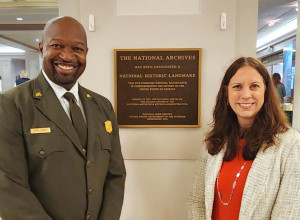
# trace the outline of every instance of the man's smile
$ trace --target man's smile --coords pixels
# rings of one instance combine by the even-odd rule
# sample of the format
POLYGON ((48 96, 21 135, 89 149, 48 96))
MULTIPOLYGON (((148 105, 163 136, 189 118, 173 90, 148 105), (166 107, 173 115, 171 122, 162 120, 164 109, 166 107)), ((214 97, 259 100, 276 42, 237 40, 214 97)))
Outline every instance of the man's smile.
POLYGON ((59 64, 57 65, 60 69, 61 68, 65 70, 69 70, 75 68, 72 66, 68 66, 59 64))
POLYGON ((55 66, 56 71, 62 74, 70 74, 74 73, 74 69, 75 70, 81 65, 73 63, 57 62, 58 61, 54 62, 53 61, 54 68, 55 66))

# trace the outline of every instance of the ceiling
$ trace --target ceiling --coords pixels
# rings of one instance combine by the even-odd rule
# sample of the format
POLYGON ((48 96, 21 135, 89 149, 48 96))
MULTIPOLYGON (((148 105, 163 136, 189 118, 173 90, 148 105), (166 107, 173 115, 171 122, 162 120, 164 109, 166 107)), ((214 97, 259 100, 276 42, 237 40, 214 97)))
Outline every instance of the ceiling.
POLYGON ((58 16, 58 0, 0 0, 0 48, 1 44, 22 49, 26 51, 38 51, 38 41, 41 39, 43 27, 48 20, 54 17, 58 16), (24 21, 19 21, 15 18, 22 17, 24 21))
MULTIPOLYGON (((0 46, 5 45, 14 47, 28 51, 36 51, 38 43, 36 42, 41 39, 43 27, 48 20, 54 17, 58 16, 58 0, 0 0, 0 46), (16 17, 22 17, 24 21, 17 21, 16 17)), ((297 17, 298 12, 295 10, 298 6, 297 1, 293 0, 259 0, 258 34, 258 38, 259 38, 271 32, 283 24, 297 17), (268 25, 272 20, 275 24, 272 26, 268 25)))
POLYGON ((258 39, 267 34, 273 31, 284 24, 296 18, 297 18, 298 10, 297 12, 298 5, 297 1, 293 0, 259 0, 258 26, 258 33, 257 37, 258 39), (270 22, 274 22, 274 25, 270 26, 269 25, 270 22))

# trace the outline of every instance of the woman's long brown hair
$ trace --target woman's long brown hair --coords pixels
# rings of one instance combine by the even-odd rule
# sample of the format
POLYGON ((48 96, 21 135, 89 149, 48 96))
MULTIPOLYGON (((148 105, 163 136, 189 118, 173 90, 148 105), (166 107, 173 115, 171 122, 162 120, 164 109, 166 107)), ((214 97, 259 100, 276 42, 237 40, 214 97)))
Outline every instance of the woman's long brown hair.
POLYGON ((251 57, 240 57, 231 64, 225 73, 217 96, 213 114, 212 130, 206 135, 205 141, 208 151, 211 155, 215 155, 220 152, 221 149, 227 146, 224 160, 229 161, 233 159, 237 152, 237 147, 239 143, 240 135, 241 130, 235 113, 228 103, 228 90, 227 88, 230 80, 242 66, 249 66, 257 70, 263 78, 265 86, 264 104, 257 114, 251 127, 247 129, 246 133, 243 135, 246 141, 243 151, 243 156, 245 160, 254 160, 259 149, 263 146, 267 148, 271 146, 275 143, 276 135, 284 132, 288 130, 289 126, 286 116, 282 109, 271 78, 263 63, 256 59, 251 57))

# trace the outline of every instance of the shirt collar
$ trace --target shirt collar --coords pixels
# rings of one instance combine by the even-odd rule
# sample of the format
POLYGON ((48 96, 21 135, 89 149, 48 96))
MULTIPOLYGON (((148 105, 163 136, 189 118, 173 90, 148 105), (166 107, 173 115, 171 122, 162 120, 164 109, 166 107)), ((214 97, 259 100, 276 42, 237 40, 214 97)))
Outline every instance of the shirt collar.
POLYGON ((78 83, 78 81, 76 81, 76 82, 73 86, 69 91, 65 89, 65 88, 61 86, 56 84, 49 79, 46 73, 45 73, 43 69, 42 68, 42 72, 47 81, 51 87, 54 91, 59 100, 60 99, 61 99, 66 92, 72 92, 75 97, 77 102, 79 102, 78 83))

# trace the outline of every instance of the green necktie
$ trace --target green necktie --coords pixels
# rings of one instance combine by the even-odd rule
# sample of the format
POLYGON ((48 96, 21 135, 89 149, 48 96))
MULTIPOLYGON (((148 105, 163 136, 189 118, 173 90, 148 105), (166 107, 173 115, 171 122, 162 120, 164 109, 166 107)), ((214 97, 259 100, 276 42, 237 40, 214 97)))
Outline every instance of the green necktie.
POLYGON ((83 117, 83 115, 80 108, 76 103, 76 102, 75 98, 73 94, 69 92, 67 92, 64 94, 64 98, 66 98, 69 102, 70 114, 73 125, 74 126, 76 130, 82 145, 83 149, 85 149, 87 144, 87 128, 86 123, 83 117))

